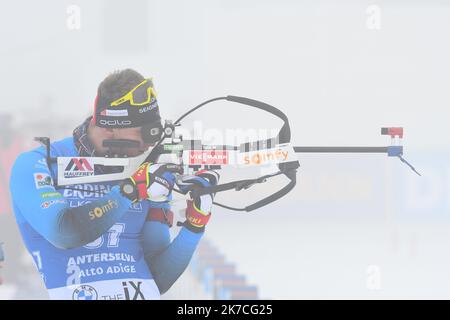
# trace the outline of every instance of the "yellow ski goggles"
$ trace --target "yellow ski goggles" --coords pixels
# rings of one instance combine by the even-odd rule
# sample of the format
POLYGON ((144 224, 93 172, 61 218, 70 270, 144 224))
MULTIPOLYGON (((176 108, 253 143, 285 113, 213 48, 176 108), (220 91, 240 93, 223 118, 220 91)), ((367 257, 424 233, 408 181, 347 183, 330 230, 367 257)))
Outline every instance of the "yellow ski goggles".
POLYGON ((156 98, 157 96, 156 92, 153 87, 152 78, 148 79, 145 79, 126 94, 120 98, 112 102, 111 102, 110 106, 118 106, 128 101, 131 106, 141 106, 146 105, 150 103, 152 99, 152 97, 156 98))

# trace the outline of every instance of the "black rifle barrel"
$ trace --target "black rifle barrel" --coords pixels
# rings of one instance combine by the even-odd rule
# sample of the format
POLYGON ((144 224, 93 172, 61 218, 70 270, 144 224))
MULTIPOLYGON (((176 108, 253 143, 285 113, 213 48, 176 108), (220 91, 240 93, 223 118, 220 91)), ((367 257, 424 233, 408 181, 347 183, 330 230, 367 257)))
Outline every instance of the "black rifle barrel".
POLYGON ((388 147, 351 147, 333 146, 329 147, 325 146, 317 147, 310 146, 310 147, 295 146, 293 150, 297 153, 388 153, 388 147))

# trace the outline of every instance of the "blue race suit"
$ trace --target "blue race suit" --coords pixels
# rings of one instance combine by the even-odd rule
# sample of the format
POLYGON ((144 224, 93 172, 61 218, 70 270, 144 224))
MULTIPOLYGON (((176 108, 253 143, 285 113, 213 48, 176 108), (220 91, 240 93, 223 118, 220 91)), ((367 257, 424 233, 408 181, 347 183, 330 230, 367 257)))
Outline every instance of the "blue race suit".
MULTIPOLYGON (((10 187, 13 207, 18 225, 26 246, 33 258, 47 288, 51 299, 159 299, 161 293, 166 292, 186 268, 203 233, 194 233, 183 227, 173 241, 170 241, 169 226, 161 222, 148 220, 148 209, 159 205, 148 200, 133 203, 121 194, 118 185, 120 181, 84 184, 55 187, 56 164, 51 164, 51 172, 46 162, 44 148, 40 147, 31 151, 23 153, 15 160, 10 179, 10 187)), ((80 157, 74 146, 74 139, 71 137, 51 144, 51 156, 80 157)), ((62 168, 65 172, 76 171, 80 174, 89 174, 89 169, 76 157, 72 167, 62 168)))

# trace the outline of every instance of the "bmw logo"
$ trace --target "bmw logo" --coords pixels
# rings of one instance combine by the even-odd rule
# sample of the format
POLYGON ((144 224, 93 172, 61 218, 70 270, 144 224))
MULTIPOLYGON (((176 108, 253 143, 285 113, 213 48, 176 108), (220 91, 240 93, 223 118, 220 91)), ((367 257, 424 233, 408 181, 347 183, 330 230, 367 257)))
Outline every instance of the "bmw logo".
POLYGON ((86 285, 82 285, 75 289, 72 296, 72 300, 97 300, 98 296, 97 292, 92 286, 86 285))

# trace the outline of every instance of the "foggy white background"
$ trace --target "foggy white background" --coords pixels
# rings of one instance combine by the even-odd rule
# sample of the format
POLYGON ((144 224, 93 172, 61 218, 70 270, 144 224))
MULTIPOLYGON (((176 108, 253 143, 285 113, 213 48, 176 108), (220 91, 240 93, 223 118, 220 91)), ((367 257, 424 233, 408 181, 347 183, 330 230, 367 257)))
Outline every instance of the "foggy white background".
MULTIPOLYGON (((110 71, 130 67, 155 80, 162 118, 171 119, 206 99, 229 94, 249 97, 275 105, 286 113, 291 121, 293 145, 387 145, 390 139, 379 135, 381 126, 403 126, 405 130, 405 155, 424 176, 418 177, 398 160, 381 155, 300 155, 299 186, 287 198, 249 215, 231 214, 216 208, 206 234, 259 289, 262 298, 450 298, 450 171, 449 160, 450 46, 450 3, 446 1, 315 0, 311 1, 280 0, 128 1, 1 1, 0 38, 0 113, 13 114, 13 127, 29 136, 48 135, 57 138, 65 137, 91 113, 98 84, 110 71)), ((219 103, 193 116, 207 128, 271 128, 279 124, 261 113, 219 103)))

